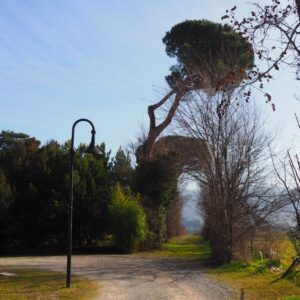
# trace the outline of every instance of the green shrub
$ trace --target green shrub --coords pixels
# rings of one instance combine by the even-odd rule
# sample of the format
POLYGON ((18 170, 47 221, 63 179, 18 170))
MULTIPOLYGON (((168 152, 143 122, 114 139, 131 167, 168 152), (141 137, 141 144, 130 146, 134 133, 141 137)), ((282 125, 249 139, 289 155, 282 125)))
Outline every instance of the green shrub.
POLYGON ((143 241, 145 240, 147 233, 146 216, 143 209, 139 203, 139 197, 135 196, 130 193, 125 194, 119 185, 113 188, 111 195, 111 202, 108 207, 111 224, 117 247, 127 252, 131 252, 138 249, 143 241))

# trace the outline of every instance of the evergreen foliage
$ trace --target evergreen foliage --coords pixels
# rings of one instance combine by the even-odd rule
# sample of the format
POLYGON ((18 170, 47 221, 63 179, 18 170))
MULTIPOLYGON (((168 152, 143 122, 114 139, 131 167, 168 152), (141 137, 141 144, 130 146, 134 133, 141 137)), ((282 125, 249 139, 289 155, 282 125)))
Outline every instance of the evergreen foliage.
POLYGON ((136 189, 142 196, 142 203, 145 209, 147 216, 147 221, 149 228, 148 242, 146 246, 148 248, 159 247, 166 239, 166 221, 168 210, 175 200, 177 193, 177 181, 179 174, 179 170, 176 161, 176 155, 171 153, 167 155, 158 156, 154 159, 150 161, 141 161, 139 165, 137 166, 135 174, 135 185, 136 189))
POLYGON ((253 66, 254 59, 252 45, 243 37, 236 32, 228 25, 224 25, 204 20, 187 20, 172 27, 166 34, 163 41, 166 46, 166 52, 168 56, 177 58, 177 64, 171 67, 171 74, 165 78, 171 87, 179 80, 179 82, 189 77, 199 89, 204 87, 202 82, 195 84, 199 76, 204 73, 209 76, 212 84, 217 84, 216 79, 219 79, 220 75, 225 76, 230 72, 234 74, 235 80, 240 81, 245 74, 245 71, 249 69, 253 66))
MULTIPOLYGON (((4 252, 13 251, 45 251, 65 249, 67 238, 67 212, 69 193, 69 143, 61 145, 54 141, 50 141, 45 146, 40 146, 40 142, 26 134, 2 131, 0 135, 0 239, 0 251, 4 252)), ((109 153, 105 152, 105 146, 103 143, 101 147, 105 155, 98 160, 89 155, 82 155, 85 146, 81 145, 75 155, 74 190, 74 221, 73 226, 75 247, 91 246, 101 238, 107 228, 107 205, 110 199, 111 175, 109 153)))
POLYGON ((127 153, 120 147, 117 152, 112 162, 112 173, 113 179, 115 183, 119 183, 122 187, 128 187, 132 186, 133 174, 134 170, 131 163, 131 159, 128 152, 127 153))

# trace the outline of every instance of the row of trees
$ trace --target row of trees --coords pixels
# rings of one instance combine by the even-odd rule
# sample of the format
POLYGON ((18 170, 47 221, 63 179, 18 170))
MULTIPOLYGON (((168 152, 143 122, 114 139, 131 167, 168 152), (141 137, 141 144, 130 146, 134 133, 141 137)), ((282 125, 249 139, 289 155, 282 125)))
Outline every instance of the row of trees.
MULTIPOLYGON (((225 95, 234 93, 247 73, 253 67, 253 52, 251 44, 245 38, 237 34, 229 25, 223 25, 204 20, 197 21, 186 21, 176 25, 163 38, 167 55, 176 58, 177 63, 170 68, 170 74, 165 77, 169 90, 159 101, 148 107, 149 123, 149 130, 143 141, 137 148, 137 189, 143 196, 142 200, 147 213, 149 229, 154 237, 153 246, 158 246, 165 240, 167 229, 166 227, 168 212, 178 206, 179 208, 177 182, 179 177, 189 163, 190 158, 187 152, 194 140, 201 157, 196 160, 203 161, 203 157, 207 157, 205 142, 210 142, 207 136, 195 137, 181 130, 178 137, 171 137, 167 140, 164 138, 158 139, 159 135, 165 130, 178 115, 180 109, 184 103, 191 103, 199 92, 212 98, 221 93, 225 95), (161 120, 159 124, 156 120, 161 120)), ((224 96, 214 107, 220 120, 226 112, 226 106, 229 102, 229 98, 224 96)), ((199 170, 203 170, 203 164, 195 163, 199 170)))
MULTIPOLYGON (((82 153, 87 146, 81 143, 76 152, 74 162, 74 222, 73 227, 74 247, 78 249, 94 247, 104 238, 108 235, 113 235, 117 247, 123 251, 129 252, 141 248, 150 248, 159 246, 166 238, 176 235, 181 229, 181 220, 180 207, 175 214, 167 214, 173 203, 180 201, 170 201, 176 195, 176 180, 173 179, 175 170, 172 165, 168 174, 159 169, 155 163, 151 163, 145 168, 140 166, 134 168, 128 153, 120 148, 113 158, 102 143, 99 147, 101 151, 101 156, 96 158, 89 154, 82 153), (172 188, 166 183, 166 179, 173 184, 172 188), (171 189, 175 194, 170 194, 171 189)), ((9 131, 2 131, 0 137, 0 252, 35 251, 61 251, 65 249, 67 237, 67 221, 69 189, 69 153, 70 143, 59 144, 55 141, 50 141, 43 145, 37 140, 23 133, 17 133, 9 131)))
MULTIPOLYGON (((2 131, 0 135, 0 251, 37 250, 60 250, 66 248, 68 191, 69 177, 69 142, 62 145, 53 140, 42 146, 39 141, 25 134, 6 131, 2 131)), ((110 202, 113 188, 119 181, 125 188, 131 179, 132 167, 128 156, 121 148, 111 160, 110 153, 106 151, 104 143, 99 146, 103 154, 97 159, 90 155, 82 155, 86 145, 80 145, 75 155, 74 190, 74 247, 82 247, 95 245, 107 232, 111 232, 111 222, 108 212, 108 206, 110 202)))
MULTIPOLYGON (((177 64, 171 67, 171 74, 165 77, 170 90, 159 101, 147 107, 150 124, 148 134, 137 152, 139 162, 145 165, 157 161, 158 157, 154 150, 158 137, 175 118, 177 122, 177 134, 194 139, 208 142, 210 146, 211 160, 207 160, 200 142, 196 142, 189 155, 194 158, 194 165, 187 161, 180 166, 179 172, 187 171, 197 179, 202 190, 201 207, 205 222, 204 233, 211 243, 214 259, 219 262, 231 261, 236 247, 263 225, 269 222, 272 215, 287 203, 278 197, 270 184, 272 180, 266 169, 266 159, 270 157, 270 136, 264 133, 253 111, 242 104, 250 101, 253 87, 261 92, 267 103, 271 103, 274 111, 275 105, 270 94, 263 91, 265 82, 269 82, 273 78, 272 74, 286 64, 296 69, 296 76, 299 72, 299 0, 291 1, 287 4, 272 0, 269 5, 262 6, 254 3, 254 10, 250 12, 250 16, 239 20, 235 17, 236 6, 226 12, 222 19, 229 19, 232 26, 216 24, 205 20, 197 21, 188 21, 175 25, 164 37, 167 55, 177 59, 177 64), (160 124, 156 124, 158 119, 162 120, 160 124), (202 160, 202 164, 197 163, 202 160)), ((295 210, 296 219, 299 213, 299 207, 294 205, 298 187, 297 183, 288 197, 295 210)), ((293 175, 297 179, 297 163, 290 164, 293 175)), ((164 164, 169 158, 167 154, 159 165, 160 169, 168 169, 164 164)), ((170 163, 178 164, 178 160, 171 159, 170 163)))
MULTIPOLYGON (((155 209, 160 215, 162 203, 171 203, 176 197, 178 176, 183 172, 187 172, 196 179, 202 192, 201 209, 204 220, 204 235, 211 243, 213 259, 217 262, 227 262, 233 259, 235 251, 242 242, 260 226, 268 222, 268 217, 279 208, 266 179, 267 175, 263 161, 268 145, 268 135, 264 133, 253 110, 243 105, 243 98, 250 99, 251 94, 246 89, 246 81, 254 66, 254 54, 251 42, 227 25, 222 25, 203 20, 198 21, 188 21, 175 25, 165 36, 163 40, 168 55, 177 59, 177 63, 171 69, 171 74, 166 77, 170 91, 160 101, 148 107, 148 111, 150 123, 149 132, 143 144, 138 149, 138 167, 146 171, 151 165, 155 165, 155 170, 161 170, 166 177, 159 177, 162 191, 157 190, 155 184, 149 182, 151 195, 155 189, 159 193, 153 196, 156 202, 160 197, 169 201, 161 200, 155 209), (180 144, 188 144, 184 147, 174 147, 169 151, 157 153, 155 144, 161 143, 156 138, 172 121, 180 144), (159 116, 163 121, 157 125, 155 111, 160 111, 165 117, 159 116), (204 147, 204 142, 210 146, 204 147)), ((147 197, 147 203, 153 203, 153 198, 147 197)), ((147 172, 147 180, 155 175, 147 172)), ((159 225, 160 219, 154 222, 159 225)), ((167 204, 163 208, 168 209, 167 204)), ((145 195, 145 191, 140 192, 145 195)))

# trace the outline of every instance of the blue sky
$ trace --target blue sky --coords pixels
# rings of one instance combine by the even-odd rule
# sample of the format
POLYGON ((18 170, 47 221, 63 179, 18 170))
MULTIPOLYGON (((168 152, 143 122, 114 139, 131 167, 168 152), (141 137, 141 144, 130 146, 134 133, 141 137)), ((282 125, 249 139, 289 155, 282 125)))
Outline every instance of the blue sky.
MULTIPOLYGON (((141 123, 147 127, 147 105, 156 100, 165 89, 164 78, 174 61, 165 54, 164 46, 161 40, 167 30, 177 23, 187 19, 207 19, 218 22, 226 9, 231 7, 238 1, 208 1, 190 0, 156 1, 54 0, 25 0, 0 0, 0 88, 1 94, 0 129, 24 132, 36 137, 44 143, 51 138, 62 142, 69 139, 72 123, 81 116, 91 119, 96 126, 98 143, 103 141, 114 151, 134 138, 141 123)), ((282 130, 280 137, 285 143, 289 142, 298 131, 292 113, 299 111, 300 105, 293 97, 300 90, 290 70, 278 74, 278 79, 271 84, 269 89, 273 94, 277 109, 274 114, 269 106, 262 105, 271 127, 275 126, 282 130)), ((83 124, 78 127, 76 140, 85 142, 89 141, 89 128, 83 124)), ((238 7, 243 14, 250 7, 242 3, 238 7)), ((256 99, 258 103, 264 99, 256 99)))

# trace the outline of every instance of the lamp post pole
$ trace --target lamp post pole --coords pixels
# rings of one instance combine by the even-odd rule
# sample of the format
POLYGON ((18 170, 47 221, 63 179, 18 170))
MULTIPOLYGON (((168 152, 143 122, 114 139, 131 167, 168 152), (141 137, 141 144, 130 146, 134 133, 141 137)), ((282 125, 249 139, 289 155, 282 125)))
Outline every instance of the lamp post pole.
POLYGON ((71 258, 72 254, 73 234, 72 235, 73 229, 73 177, 74 161, 74 157, 75 153, 74 144, 75 128, 78 123, 83 121, 87 122, 91 125, 92 129, 91 133, 92 135, 91 142, 88 148, 83 152, 94 154, 99 154, 100 152, 95 145, 95 136, 96 132, 93 124, 89 119, 81 118, 74 122, 72 127, 71 146, 69 150, 70 158, 70 187, 69 194, 68 217, 68 247, 67 262, 66 287, 70 288, 71 284, 71 258))

